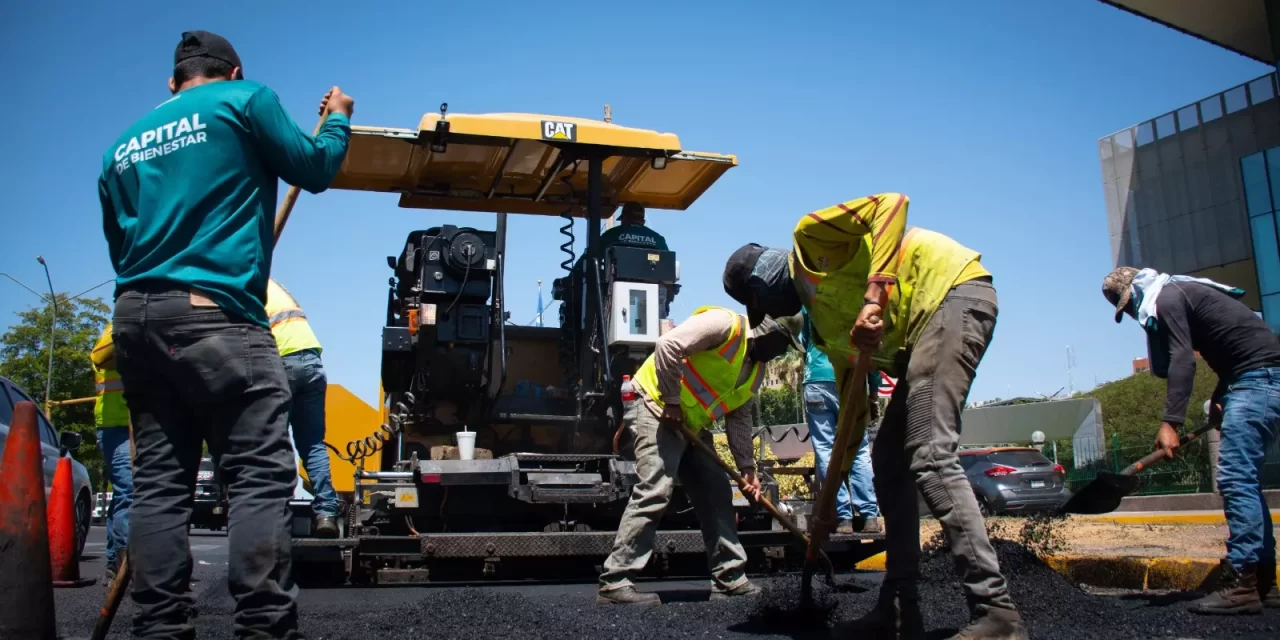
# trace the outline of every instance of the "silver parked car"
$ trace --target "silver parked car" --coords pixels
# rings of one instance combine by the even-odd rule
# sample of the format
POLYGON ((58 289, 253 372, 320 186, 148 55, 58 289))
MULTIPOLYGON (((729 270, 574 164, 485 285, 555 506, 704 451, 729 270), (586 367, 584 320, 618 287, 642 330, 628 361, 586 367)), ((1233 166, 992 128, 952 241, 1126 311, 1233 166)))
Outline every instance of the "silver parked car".
POLYGON ((1038 449, 1025 447, 1001 447, 958 451, 961 464, 978 499, 980 508, 985 515, 1052 511, 1058 509, 1072 494, 1066 486, 1064 468, 1047 458, 1038 449))
MULTIPOLYGON (((81 435, 70 431, 59 434, 42 411, 37 411, 38 428, 42 449, 46 499, 49 494, 61 449, 75 450, 82 443, 81 435)), ((77 555, 82 555, 91 522, 93 501, 91 481, 87 468, 72 458, 73 491, 75 496, 76 536, 77 555)), ((0 455, 1 459, 12 419, 14 403, 21 401, 31 401, 39 407, 40 403, 34 401, 31 396, 7 378, 0 377, 0 455)), ((0 482, 6 476, 0 472, 0 482)))

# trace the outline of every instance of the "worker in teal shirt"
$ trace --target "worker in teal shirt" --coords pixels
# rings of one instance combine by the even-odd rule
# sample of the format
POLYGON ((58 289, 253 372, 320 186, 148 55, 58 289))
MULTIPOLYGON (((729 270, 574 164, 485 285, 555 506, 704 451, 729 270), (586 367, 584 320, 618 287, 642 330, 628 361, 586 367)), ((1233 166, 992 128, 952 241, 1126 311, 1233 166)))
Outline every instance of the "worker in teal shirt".
POLYGON ((611 246, 624 246, 663 250, 668 250, 664 237, 645 225, 645 208, 641 204, 632 202, 624 205, 618 220, 620 224, 603 232, 600 237, 601 247, 601 254, 611 246))
POLYGON ((320 103, 324 124, 316 137, 309 136, 286 113, 275 94, 264 85, 244 79, 239 55, 225 38, 203 31, 184 32, 175 52, 169 97, 132 125, 105 152, 98 186, 109 255, 117 276, 112 336, 118 369, 131 415, 135 447, 129 557, 137 609, 133 631, 136 637, 194 637, 188 526, 202 445, 205 441, 230 492, 229 588, 236 600, 236 637, 297 637, 296 587, 290 573, 290 519, 287 503, 295 491, 296 464, 288 433, 290 389, 264 309, 273 245, 273 223, 279 179, 317 194, 327 188, 345 160, 354 101, 335 86, 320 103))
MULTIPOLYGON (((801 341, 805 348, 805 369, 804 386, 805 413, 815 457, 816 472, 819 485, 824 483, 836 434, 839 410, 839 400, 834 370, 827 356, 815 344, 813 327, 805 310, 801 341)), ((868 435, 864 434, 853 462, 848 481, 839 488, 837 496, 838 533, 876 533, 880 531, 879 512, 875 493, 868 435), (858 518, 855 524, 855 510, 858 518)), ((868 383, 871 392, 870 401, 875 402, 880 373, 873 372, 868 383)))

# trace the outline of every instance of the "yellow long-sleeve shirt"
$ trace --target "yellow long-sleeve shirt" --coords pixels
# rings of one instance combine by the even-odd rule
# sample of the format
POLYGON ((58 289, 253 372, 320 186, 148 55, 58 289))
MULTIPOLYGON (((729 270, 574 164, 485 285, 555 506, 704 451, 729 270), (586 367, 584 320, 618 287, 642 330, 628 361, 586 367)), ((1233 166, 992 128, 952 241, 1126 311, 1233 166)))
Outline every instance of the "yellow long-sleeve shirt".
MULTIPOLYGON (((804 263, 821 272, 835 271, 848 263, 863 246, 864 236, 871 236, 870 270, 867 283, 879 283, 889 287, 897 283, 897 270, 902 261, 901 252, 907 225, 907 217, 910 201, 906 195, 898 193, 883 193, 843 202, 808 214, 801 219, 794 230, 795 249, 801 253, 804 263)), ((955 284, 991 275, 975 260, 961 274, 955 284)))

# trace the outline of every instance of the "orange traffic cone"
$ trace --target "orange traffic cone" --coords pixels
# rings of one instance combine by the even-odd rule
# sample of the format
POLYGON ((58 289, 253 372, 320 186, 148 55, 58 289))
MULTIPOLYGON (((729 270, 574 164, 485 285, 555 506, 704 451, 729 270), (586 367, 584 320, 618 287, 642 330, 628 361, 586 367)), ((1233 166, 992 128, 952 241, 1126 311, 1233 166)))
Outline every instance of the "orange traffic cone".
POLYGON ((79 571, 79 552, 76 542, 77 525, 75 516, 74 493, 71 462, 70 458, 63 456, 58 459, 51 488, 47 514, 49 549, 54 587, 84 587, 95 583, 97 578, 81 579, 79 571))
POLYGON ((0 638, 16 640, 55 640, 56 629, 46 514, 41 445, 37 429, 35 404, 26 400, 16 403, 0 466, 0 638))

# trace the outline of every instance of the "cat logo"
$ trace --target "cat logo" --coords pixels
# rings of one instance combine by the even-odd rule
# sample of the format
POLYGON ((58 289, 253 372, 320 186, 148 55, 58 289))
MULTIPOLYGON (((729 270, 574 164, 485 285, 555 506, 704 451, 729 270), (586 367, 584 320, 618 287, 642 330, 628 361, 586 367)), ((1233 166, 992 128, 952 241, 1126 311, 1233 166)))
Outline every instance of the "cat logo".
POLYGON ((576 142, 576 124, 564 122, 546 121, 542 121, 542 137, 546 140, 555 140, 572 142, 576 142))

